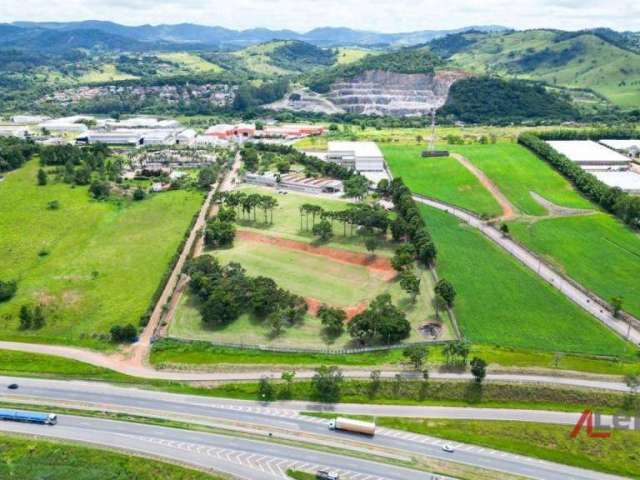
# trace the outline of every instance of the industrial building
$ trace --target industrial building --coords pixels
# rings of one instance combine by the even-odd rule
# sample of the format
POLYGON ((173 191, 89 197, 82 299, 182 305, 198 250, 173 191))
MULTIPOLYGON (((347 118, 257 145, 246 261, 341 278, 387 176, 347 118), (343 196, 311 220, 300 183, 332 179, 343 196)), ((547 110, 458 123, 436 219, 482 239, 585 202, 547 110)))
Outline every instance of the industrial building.
POLYGON ((242 123, 233 125, 229 124, 222 124, 211 126, 206 130, 205 135, 212 136, 224 140, 253 138, 256 133, 256 129, 255 124, 244 124, 242 123))
POLYGON ((308 178, 303 175, 295 173, 283 174, 282 175, 271 172, 267 172, 263 174, 253 173, 245 173, 244 182, 258 185, 316 194, 325 193, 337 193, 343 191, 343 184, 338 180, 327 178, 308 178))
POLYGON ((640 174, 630 170, 620 171, 591 170, 588 172, 596 176, 601 181, 610 187, 617 187, 626 192, 632 194, 640 194, 640 174))
POLYGON ((318 136, 324 134, 324 127, 315 125, 303 124, 284 124, 280 125, 270 125, 266 126, 261 130, 257 130, 255 134, 256 138, 274 138, 287 139, 300 138, 310 136, 318 136))
POLYGON ((623 139, 621 140, 600 140, 600 143, 616 151, 634 158, 640 158, 640 139, 623 139))
POLYGON ((81 122, 97 122, 95 117, 80 115, 58 118, 45 121, 38 124, 39 128, 47 130, 51 132, 74 132, 81 133, 88 130, 87 124, 81 122))
POLYGON ((25 138, 29 136, 29 130, 23 126, 11 125, 0 125, 0 137, 8 137, 25 138))
POLYGON ((384 171, 384 158, 382 153, 375 142, 339 141, 330 141, 328 144, 328 151, 326 156, 326 160, 360 172, 380 172, 384 171))
POLYGON ((615 166, 624 166, 629 164, 629 158, 605 146, 593 141, 585 140, 572 140, 568 141, 547 141, 547 143, 559 153, 564 155, 570 160, 581 166, 604 166, 608 167, 615 166))
POLYGON ((89 144, 94 143, 102 143, 112 145, 131 145, 138 146, 143 144, 143 137, 141 131, 131 130, 116 130, 112 131, 103 131, 105 132, 90 131, 76 138, 76 142, 89 144))
POLYGON ((35 125, 45 121, 51 117, 40 115, 16 115, 11 117, 11 123, 18 125, 35 125))
POLYGON ((176 138, 176 142, 177 144, 190 146, 195 144, 197 135, 196 131, 193 129, 186 129, 179 133, 176 138))

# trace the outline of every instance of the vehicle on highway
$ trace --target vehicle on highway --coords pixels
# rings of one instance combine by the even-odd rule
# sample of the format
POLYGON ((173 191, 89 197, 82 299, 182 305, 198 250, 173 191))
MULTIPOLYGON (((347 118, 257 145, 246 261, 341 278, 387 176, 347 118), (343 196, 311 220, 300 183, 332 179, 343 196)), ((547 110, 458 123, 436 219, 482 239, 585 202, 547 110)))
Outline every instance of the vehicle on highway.
POLYGON ((14 383, 11 384, 7 386, 8 389, 14 390, 19 388, 18 384, 14 383))
POLYGON ((57 423, 57 415, 52 413, 31 412, 5 409, 0 409, 0 420, 9 421, 54 425, 57 423))
POLYGON ((340 417, 337 418, 329 422, 329 430, 339 430, 373 436, 375 433, 376 425, 372 422, 367 422, 340 417))
POLYGON ((442 450, 449 453, 454 453, 455 451, 455 450, 452 445, 447 443, 442 446, 442 450))
POLYGON ((331 471, 324 470, 320 470, 316 472, 316 480, 339 480, 339 477, 338 473, 331 471))

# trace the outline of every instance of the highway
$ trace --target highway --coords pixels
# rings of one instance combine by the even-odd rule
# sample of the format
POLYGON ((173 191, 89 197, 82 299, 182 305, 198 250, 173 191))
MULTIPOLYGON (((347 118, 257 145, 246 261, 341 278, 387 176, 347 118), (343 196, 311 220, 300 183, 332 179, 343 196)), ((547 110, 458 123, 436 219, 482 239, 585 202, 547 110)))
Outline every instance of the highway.
MULTIPOLYGON (((274 404, 175 394, 84 382, 62 381, 0 377, 0 389, 6 392, 5 399, 15 401, 34 400, 51 405, 76 405, 101 410, 110 410, 140 415, 157 416, 233 429, 232 425, 253 428, 279 436, 300 439, 308 442, 354 449, 371 448, 400 452, 409 457, 419 455, 446 461, 453 461, 477 467, 491 469, 536 479, 555 480, 575 479, 584 480, 617 478, 584 470, 474 446, 455 443, 456 452, 452 455, 442 450, 443 441, 435 438, 382 428, 374 438, 358 437, 328 430, 326 420, 302 415, 300 411, 319 410, 345 413, 418 417, 490 419, 545 422, 569 425, 575 423, 579 415, 575 413, 471 408, 394 406, 384 405, 328 405, 305 402, 279 402, 274 404), (14 391, 5 390, 7 383, 19 382, 20 388, 14 391)), ((180 436, 177 441, 198 444, 193 438, 180 436)), ((312 458, 299 454, 296 460, 312 463, 312 458)), ((67 416, 63 416, 60 425, 45 431, 53 431, 65 425, 67 416)), ((87 430, 93 428, 93 422, 85 421, 87 430)), ((138 425, 133 425, 134 431, 139 432, 138 425)), ((82 425, 72 424, 76 430, 82 425)), ((369 474, 363 470, 357 473, 369 474)))
POLYGON ((592 315, 623 338, 627 338, 635 344, 640 344, 640 331, 623 320, 614 317, 611 312, 597 303, 581 290, 537 257, 510 238, 504 235, 496 228, 474 215, 464 210, 436 200, 419 195, 413 195, 414 200, 421 203, 453 215, 478 230, 497 245, 505 250, 527 267, 562 293, 570 300, 592 315))

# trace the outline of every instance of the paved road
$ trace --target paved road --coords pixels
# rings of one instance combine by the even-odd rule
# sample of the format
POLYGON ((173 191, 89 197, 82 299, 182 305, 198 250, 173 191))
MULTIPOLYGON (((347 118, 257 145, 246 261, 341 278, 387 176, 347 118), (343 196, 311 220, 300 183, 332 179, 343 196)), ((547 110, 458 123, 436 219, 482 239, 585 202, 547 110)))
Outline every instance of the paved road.
POLYGON ((269 480, 287 478, 286 469, 296 469, 313 472, 320 468, 327 468, 339 472, 342 478, 350 480, 405 480, 409 478, 419 480, 433 480, 434 476, 430 473, 407 469, 402 467, 355 458, 278 444, 214 434, 131 423, 66 415, 61 415, 55 427, 4 422, 0 425, 0 429, 9 432, 31 434, 117 448, 156 457, 162 457, 202 468, 211 469, 249 480, 269 480))
POLYGON ((626 338, 629 332, 629 339, 636 345, 640 344, 640 331, 633 327, 629 330, 629 325, 625 322, 614 317, 611 312, 595 302, 561 275, 510 238, 506 237, 497 229, 475 216, 466 211, 441 202, 418 195, 413 195, 416 201, 453 215, 480 231, 493 242, 508 252, 519 261, 557 289, 568 298, 621 336, 626 338))
MULTIPOLYGON (((300 415, 302 411, 322 410, 342 413, 464 419, 492 419, 543 422, 571 425, 575 423, 579 415, 575 413, 516 410, 440 407, 424 407, 342 404, 334 406, 307 402, 280 402, 272 404, 174 394, 83 382, 76 382, 0 377, 0 389, 7 392, 6 399, 19 400, 36 400, 49 405, 71 402, 91 408, 173 418, 222 426, 226 422, 236 425, 255 426, 284 435, 291 435, 321 444, 349 443, 355 441, 353 436, 328 431, 326 420, 300 415), (6 384, 17 381, 21 387, 16 391, 4 390, 6 384)), ((456 453, 452 455, 442 451, 443 440, 382 428, 373 439, 357 437, 357 444, 400 451, 412 455, 420 455, 503 471, 532 478, 553 480, 576 479, 588 480, 609 478, 604 475, 475 446, 455 443, 456 453)), ((605 417, 602 422, 607 425, 611 418, 605 417)))

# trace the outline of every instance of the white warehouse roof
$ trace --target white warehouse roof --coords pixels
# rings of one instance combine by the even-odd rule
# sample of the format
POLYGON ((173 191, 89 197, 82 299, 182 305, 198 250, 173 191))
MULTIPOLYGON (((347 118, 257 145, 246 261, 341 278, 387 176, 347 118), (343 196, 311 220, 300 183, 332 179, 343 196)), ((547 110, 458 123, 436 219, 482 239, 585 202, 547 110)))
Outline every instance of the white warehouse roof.
POLYGON ((328 152, 352 152, 357 157, 383 157, 382 153, 375 142, 367 141, 330 141, 328 144, 328 152))
POLYGON ((621 140, 600 140, 600 143, 606 146, 615 150, 622 151, 627 151, 634 147, 640 150, 640 139, 625 139, 621 140))
POLYGON ((607 185, 611 187, 618 187, 624 191, 631 193, 640 193, 640 174, 633 171, 591 171, 591 173, 607 185))
POLYGON ((629 158, 596 142, 586 140, 572 140, 568 141, 548 141, 546 142, 558 152, 566 156, 568 159, 577 163, 624 164, 629 163, 629 158))

